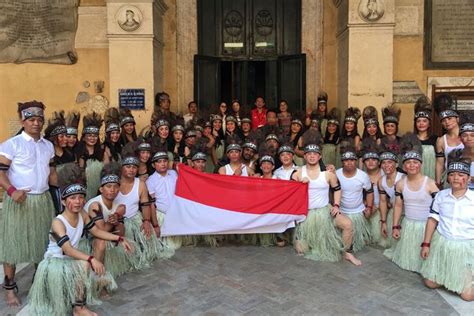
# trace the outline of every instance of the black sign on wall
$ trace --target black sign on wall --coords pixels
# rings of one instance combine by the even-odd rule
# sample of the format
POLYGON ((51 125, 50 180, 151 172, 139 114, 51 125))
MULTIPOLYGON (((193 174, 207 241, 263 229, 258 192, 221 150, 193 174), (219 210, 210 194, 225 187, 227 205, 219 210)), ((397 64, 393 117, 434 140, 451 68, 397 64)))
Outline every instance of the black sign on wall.
POLYGON ((145 89, 119 89, 119 107, 122 108, 127 108, 131 110, 144 110, 145 108, 145 89))

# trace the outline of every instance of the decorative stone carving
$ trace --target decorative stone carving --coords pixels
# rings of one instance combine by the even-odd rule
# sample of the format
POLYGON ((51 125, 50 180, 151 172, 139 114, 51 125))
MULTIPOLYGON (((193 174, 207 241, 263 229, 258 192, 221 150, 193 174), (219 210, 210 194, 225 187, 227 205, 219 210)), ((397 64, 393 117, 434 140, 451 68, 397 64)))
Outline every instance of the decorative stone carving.
POLYGON ((384 14, 385 8, 383 0, 361 0, 359 4, 359 14, 362 19, 367 22, 374 22, 379 20, 384 14))
POLYGON ((109 102, 107 98, 105 96, 101 95, 96 95, 89 99, 88 103, 85 104, 81 106, 81 112, 85 114, 88 114, 93 112, 94 111, 98 113, 103 113, 107 110, 109 106, 109 102))
POLYGON ((102 93, 103 91, 104 85, 104 81, 98 80, 100 81, 94 81, 94 88, 96 93, 102 93))
POLYGON ((241 14, 237 11, 235 10, 231 10, 226 16, 224 22, 224 28, 225 32, 234 37, 235 37, 239 36, 242 32, 243 26, 243 18, 241 14))
POLYGON ((136 6, 126 5, 119 8, 116 15, 116 20, 118 24, 123 30, 127 32, 131 32, 137 30, 140 26, 143 19, 143 16, 141 12, 136 6))
POLYGON ((269 11, 267 10, 260 10, 257 14, 255 20, 256 29, 257 33, 261 35, 262 36, 267 36, 271 34, 273 30, 273 20, 271 15, 269 11))
POLYGON ((89 101, 90 97, 89 93, 85 91, 80 91, 76 97, 76 104, 84 103, 85 102, 89 101))

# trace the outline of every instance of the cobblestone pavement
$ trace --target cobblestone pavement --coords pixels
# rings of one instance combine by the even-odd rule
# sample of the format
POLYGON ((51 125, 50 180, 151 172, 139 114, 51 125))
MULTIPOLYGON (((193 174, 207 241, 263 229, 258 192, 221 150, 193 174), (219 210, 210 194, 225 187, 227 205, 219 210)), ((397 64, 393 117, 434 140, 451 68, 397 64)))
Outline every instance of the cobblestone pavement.
MULTIPOLYGON (((181 248, 172 259, 159 261, 145 271, 130 273, 118 279, 119 290, 99 306, 92 307, 101 315, 283 315, 368 315, 459 315, 438 292, 425 288, 418 275, 400 269, 385 258, 379 249, 369 248, 357 254, 363 261, 363 266, 359 268, 346 262, 332 263, 322 263, 309 260, 296 256, 291 248, 270 248, 229 246, 220 248, 181 248)), ((19 272, 20 293, 24 299, 32 277, 32 267, 19 272)), ((15 314, 18 310, 7 309, 2 300, 0 304, 0 315, 15 314)), ((20 314, 28 315, 24 309, 20 314)))

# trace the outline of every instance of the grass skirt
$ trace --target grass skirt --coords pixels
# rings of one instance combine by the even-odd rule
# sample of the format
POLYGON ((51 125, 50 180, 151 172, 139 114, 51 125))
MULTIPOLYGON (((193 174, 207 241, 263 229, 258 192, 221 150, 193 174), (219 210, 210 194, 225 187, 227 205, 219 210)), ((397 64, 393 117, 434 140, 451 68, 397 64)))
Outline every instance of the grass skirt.
POLYGON ((85 172, 86 176, 87 189, 86 200, 90 199, 97 196, 100 185, 100 174, 103 167, 103 163, 97 160, 93 159, 87 160, 85 172))
POLYGON ((461 294, 463 291, 472 287, 474 271, 474 240, 448 240, 437 232, 435 232, 431 246, 429 257, 423 262, 420 271, 423 277, 442 285, 449 290, 461 294))
POLYGON ((48 244, 48 235, 55 212, 54 206, 49 191, 44 192, 46 193, 36 195, 32 194, 28 194, 24 203, 17 203, 5 193, 3 199, 3 205, 2 214, 0 217, 0 262, 8 263, 14 265, 20 263, 38 263, 42 261, 45 252, 48 244))
MULTIPOLYGON (((163 244, 164 245, 169 249, 174 251, 175 250, 180 248, 183 244, 183 238, 187 238, 187 236, 170 236, 168 237, 161 237, 160 239, 163 244)), ((163 225, 165 217, 165 213, 161 212, 162 211, 157 210, 157 215, 158 223, 160 227, 163 225)))
POLYGON ((248 245, 257 246, 268 247, 277 245, 276 244, 276 234, 272 233, 263 233, 261 234, 253 234, 237 235, 242 237, 243 238, 243 242, 248 245))
POLYGON ((371 242, 371 232, 370 225, 369 221, 365 218, 363 213, 359 213, 351 214, 343 213, 352 221, 353 229, 353 252, 357 252, 363 249, 367 245, 371 242))
POLYGON ((305 249, 305 257, 312 260, 319 261, 324 261, 335 262, 340 260, 344 249, 344 245, 339 231, 335 225, 335 222, 333 218, 330 214, 330 206, 328 206, 321 208, 309 210, 306 220, 297 226, 295 232, 295 237, 302 245, 303 249, 305 249))
POLYGON ((399 239, 393 248, 387 249, 384 253, 387 257, 391 258, 393 262, 403 269, 415 272, 420 272, 422 260, 420 256, 420 245, 423 241, 424 237, 424 231, 426 223, 425 221, 417 221, 404 218, 401 223, 402 228, 400 231, 401 234, 399 239))
POLYGON ((166 246, 161 239, 157 238, 153 231, 151 236, 148 240, 141 229, 142 221, 142 214, 138 212, 138 214, 129 219, 125 219, 125 237, 136 243, 133 254, 135 265, 136 263, 135 269, 141 269, 149 265, 154 260, 158 258, 171 258, 174 254, 174 250, 166 246))
MULTIPOLYGON (((115 242, 107 241, 106 244, 106 248, 104 262, 105 269, 110 272, 112 276, 117 277, 125 273, 130 271, 139 265, 139 261, 132 251, 129 255, 121 245, 116 245, 115 242)), ((132 240, 128 242, 130 242, 134 250, 138 247, 136 243, 132 240)))
POLYGON ((337 145, 333 144, 324 144, 322 147, 322 161, 323 161, 325 165, 331 164, 335 166, 336 166, 337 160, 338 160, 337 153, 337 145))
POLYGON ((423 159, 422 168, 422 173, 426 176, 430 177, 431 179, 435 179, 435 171, 436 159, 434 147, 431 145, 422 145, 422 150, 423 148, 422 155, 423 159))
MULTIPOLYGON (((29 302, 29 311, 34 315, 68 315, 72 314, 72 304, 78 301, 85 300, 88 305, 96 305, 101 303, 97 298, 97 286, 93 277, 87 261, 80 260, 76 260, 69 258, 45 258, 39 265, 35 275, 33 284, 30 290, 28 298, 29 302)), ((113 278, 109 278, 109 289, 117 288, 113 278)))
POLYGON ((375 244, 383 248, 388 248, 392 247, 394 243, 394 239, 392 238, 393 214, 393 209, 389 209, 387 213, 386 223, 387 231, 387 238, 384 238, 381 234, 380 227, 381 229, 380 216, 380 211, 376 211, 378 212, 370 219, 371 224, 372 240, 373 244, 375 244), (377 225, 378 233, 375 232, 376 227, 377 225))

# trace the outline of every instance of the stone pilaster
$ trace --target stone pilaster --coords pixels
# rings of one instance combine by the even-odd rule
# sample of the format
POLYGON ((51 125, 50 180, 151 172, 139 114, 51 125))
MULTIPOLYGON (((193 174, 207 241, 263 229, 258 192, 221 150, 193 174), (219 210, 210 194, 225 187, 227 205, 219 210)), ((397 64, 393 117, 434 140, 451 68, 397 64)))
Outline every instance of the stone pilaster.
POLYGON ((392 100, 393 90, 393 41, 395 21, 395 7, 394 0, 376 1, 372 2, 367 0, 353 1, 334 1, 338 8, 338 23, 337 34, 338 50, 337 54, 338 64, 338 99, 342 108, 349 106, 356 106, 361 109, 368 105, 372 105, 380 109, 392 100))

